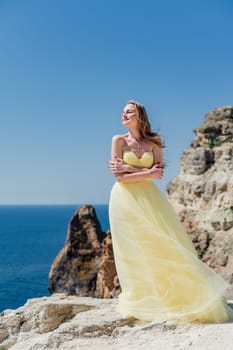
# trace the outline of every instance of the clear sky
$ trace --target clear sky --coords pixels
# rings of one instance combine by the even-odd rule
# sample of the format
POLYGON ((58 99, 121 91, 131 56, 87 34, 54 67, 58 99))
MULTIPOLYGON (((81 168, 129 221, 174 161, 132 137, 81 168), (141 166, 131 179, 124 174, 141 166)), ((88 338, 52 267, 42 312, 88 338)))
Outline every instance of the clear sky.
POLYGON ((167 182, 179 173, 179 157, 189 145, 194 136, 193 129, 204 121, 204 115, 213 108, 233 104, 233 4, 230 0, 42 0, 0 0, 0 175, 0 204, 88 204, 107 203, 114 180, 107 170, 106 162, 109 157, 112 135, 125 132, 120 122, 121 112, 128 99, 136 99, 146 106, 154 130, 161 129, 166 146, 164 153, 167 164, 164 180, 157 182, 164 193, 167 182))

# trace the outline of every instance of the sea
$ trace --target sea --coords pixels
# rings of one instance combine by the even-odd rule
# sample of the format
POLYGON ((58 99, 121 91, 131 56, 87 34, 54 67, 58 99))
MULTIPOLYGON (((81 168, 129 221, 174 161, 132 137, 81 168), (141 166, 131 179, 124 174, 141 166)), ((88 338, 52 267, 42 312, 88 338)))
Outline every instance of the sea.
MULTIPOLYGON (((7 309, 15 309, 23 305, 29 299, 50 295, 48 288, 48 276, 51 265, 60 250, 64 245, 70 220, 76 209, 82 205, 0 205, 0 312, 7 309)), ((108 205, 92 205, 94 207, 103 232, 106 232, 109 228, 108 209, 108 205)))

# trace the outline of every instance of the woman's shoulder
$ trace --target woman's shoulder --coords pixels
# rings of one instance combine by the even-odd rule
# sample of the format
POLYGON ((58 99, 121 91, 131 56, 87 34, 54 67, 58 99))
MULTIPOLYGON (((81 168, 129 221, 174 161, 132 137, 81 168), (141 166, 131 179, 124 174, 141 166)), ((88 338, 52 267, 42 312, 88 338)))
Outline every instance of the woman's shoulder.
POLYGON ((126 138, 127 134, 119 135, 118 133, 116 136, 115 134, 112 138, 112 142, 119 143, 125 143, 126 138))
POLYGON ((152 142, 154 146, 161 147, 163 147, 163 143, 161 139, 160 135, 156 134, 153 138, 152 142))

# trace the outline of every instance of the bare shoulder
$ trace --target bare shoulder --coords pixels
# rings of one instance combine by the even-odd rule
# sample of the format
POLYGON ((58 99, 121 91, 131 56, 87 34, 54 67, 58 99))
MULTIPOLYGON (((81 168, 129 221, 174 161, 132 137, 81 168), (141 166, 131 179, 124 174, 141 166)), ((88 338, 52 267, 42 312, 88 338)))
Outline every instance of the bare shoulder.
POLYGON ((117 134, 119 135, 114 135, 112 138, 112 142, 118 144, 124 144, 125 142, 125 135, 121 135, 117 134))
POLYGON ((125 140, 124 135, 114 135, 112 139, 112 143, 111 158, 114 159, 117 157, 122 158, 122 154, 125 142, 125 140))
POLYGON ((157 134, 154 138, 153 144, 155 148, 157 147, 162 148, 163 146, 163 144, 160 136, 158 135, 157 134))

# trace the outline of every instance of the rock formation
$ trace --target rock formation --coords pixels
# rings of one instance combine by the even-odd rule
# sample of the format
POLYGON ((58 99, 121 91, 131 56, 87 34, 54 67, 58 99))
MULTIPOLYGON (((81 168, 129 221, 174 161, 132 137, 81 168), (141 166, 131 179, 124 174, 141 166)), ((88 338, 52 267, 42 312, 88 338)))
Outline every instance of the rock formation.
POLYGON ((116 272, 112 248, 112 245, 110 232, 106 233, 102 232, 101 227, 96 215, 95 209, 91 206, 86 205, 79 208, 71 219, 68 229, 66 241, 64 246, 59 253, 52 265, 49 275, 49 288, 50 292, 61 292, 73 295, 99 297, 109 298, 119 295, 120 288, 116 272))
POLYGON ((167 187, 168 197, 181 219, 188 233, 190 233, 201 258, 205 262, 221 274, 228 282, 233 283, 233 106, 220 107, 213 110, 205 116, 205 121, 194 131, 196 135, 189 148, 185 150, 181 157, 181 166, 179 175, 170 182, 167 187))
POLYGON ((78 349, 89 350, 152 350, 156 349, 163 350, 177 349, 184 350, 221 350, 231 350, 233 341, 233 323, 217 324, 179 324, 169 321, 163 321, 147 323, 138 321, 132 318, 122 318, 116 310, 117 299, 97 299, 88 297, 66 296, 62 294, 55 294, 50 297, 46 297, 29 300, 24 306, 14 310, 6 310, 0 314, 0 349, 5 350, 9 349, 14 350, 74 350, 78 349))

